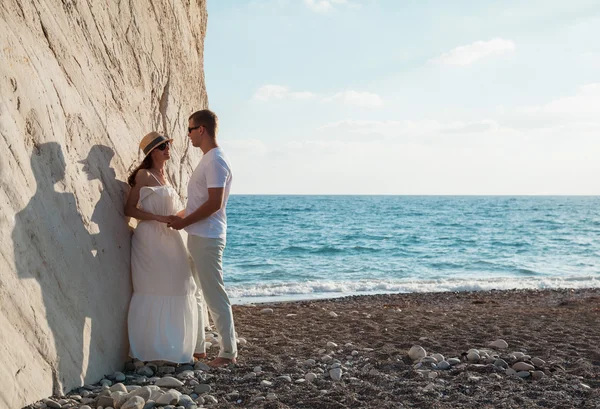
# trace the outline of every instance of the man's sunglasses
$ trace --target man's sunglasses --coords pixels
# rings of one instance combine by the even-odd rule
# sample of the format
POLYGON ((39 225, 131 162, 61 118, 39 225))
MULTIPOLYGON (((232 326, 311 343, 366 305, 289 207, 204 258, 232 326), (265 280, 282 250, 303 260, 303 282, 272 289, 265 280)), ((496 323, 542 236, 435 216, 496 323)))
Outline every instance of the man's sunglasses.
POLYGON ((170 142, 167 142, 163 143, 161 145, 157 146, 157 149, 163 151, 165 150, 167 146, 170 146, 170 142))
POLYGON ((192 132, 192 131, 201 127, 203 126, 201 125, 194 127, 188 127, 188 134, 192 132))

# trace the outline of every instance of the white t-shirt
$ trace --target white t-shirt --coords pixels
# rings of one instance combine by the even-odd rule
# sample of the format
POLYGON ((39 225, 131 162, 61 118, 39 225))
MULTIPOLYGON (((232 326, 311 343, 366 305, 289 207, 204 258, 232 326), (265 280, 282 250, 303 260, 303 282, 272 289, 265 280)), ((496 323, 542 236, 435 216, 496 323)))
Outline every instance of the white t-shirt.
POLYGON ((199 221, 184 228, 188 234, 208 238, 226 238, 227 221, 226 212, 226 205, 228 200, 232 179, 232 175, 230 163, 221 148, 217 147, 212 149, 202 157, 200 162, 191 177, 188 186, 188 199, 186 209, 186 216, 192 213, 196 210, 208 200, 208 188, 224 188, 223 206, 216 212, 207 218, 199 221))

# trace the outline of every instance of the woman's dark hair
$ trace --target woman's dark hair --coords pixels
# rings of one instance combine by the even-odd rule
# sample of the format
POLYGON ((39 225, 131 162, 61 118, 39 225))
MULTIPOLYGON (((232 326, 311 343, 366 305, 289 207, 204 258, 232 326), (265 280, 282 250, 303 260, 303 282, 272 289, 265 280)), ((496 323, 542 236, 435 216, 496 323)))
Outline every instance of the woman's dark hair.
POLYGON ((148 154, 143 160, 139 166, 134 169, 128 178, 128 184, 133 187, 135 184, 135 179, 137 174, 139 170, 144 169, 149 169, 153 167, 152 155, 148 154))

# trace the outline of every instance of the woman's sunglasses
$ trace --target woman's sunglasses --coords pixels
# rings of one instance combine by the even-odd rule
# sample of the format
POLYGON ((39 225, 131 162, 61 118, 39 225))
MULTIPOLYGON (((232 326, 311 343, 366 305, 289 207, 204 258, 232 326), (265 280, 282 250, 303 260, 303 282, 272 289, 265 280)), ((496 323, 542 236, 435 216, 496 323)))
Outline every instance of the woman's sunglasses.
POLYGON ((167 146, 170 146, 170 142, 167 142, 163 143, 161 145, 157 146, 157 149, 163 151, 165 150, 167 146))

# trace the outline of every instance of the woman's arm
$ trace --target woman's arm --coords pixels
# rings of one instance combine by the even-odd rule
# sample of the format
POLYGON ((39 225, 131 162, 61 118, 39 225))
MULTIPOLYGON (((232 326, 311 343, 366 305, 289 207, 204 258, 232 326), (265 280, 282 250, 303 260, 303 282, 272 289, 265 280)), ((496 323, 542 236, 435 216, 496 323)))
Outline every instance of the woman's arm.
POLYGON ((140 195, 140 189, 145 186, 150 186, 151 178, 148 171, 144 169, 138 171, 135 178, 136 184, 131 188, 125 207, 125 215, 129 217, 133 217, 139 220, 155 220, 164 223, 168 223, 172 220, 172 216, 162 216, 143 211, 138 208, 137 205, 140 195))

